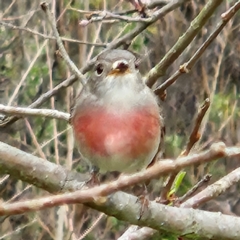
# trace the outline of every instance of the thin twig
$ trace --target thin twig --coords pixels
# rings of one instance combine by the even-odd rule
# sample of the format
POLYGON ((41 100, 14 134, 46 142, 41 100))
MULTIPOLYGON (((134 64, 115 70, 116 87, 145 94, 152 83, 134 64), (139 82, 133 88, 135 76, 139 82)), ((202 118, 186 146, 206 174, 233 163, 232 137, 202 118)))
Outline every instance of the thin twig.
MULTIPOLYGON (((40 33, 36 31, 29 28, 27 28, 19 26, 13 25, 13 24, 0 21, 0 25, 16 30, 18 30, 28 32, 35 35, 42 37, 45 39, 56 40, 56 37, 47 35, 42 33, 40 33)), ((79 44, 83 44, 98 47, 106 47, 107 45, 108 44, 93 43, 89 42, 81 41, 78 40, 65 37, 61 37, 59 38, 63 41, 75 43, 79 44)))
POLYGON ((178 40, 159 63, 153 68, 150 71, 146 77, 146 82, 149 87, 152 87, 153 85, 159 77, 163 76, 168 67, 174 62, 192 41, 197 34, 198 34, 202 27, 212 15, 216 9, 222 2, 222 0, 211 0, 213 1, 208 1, 199 14, 191 23, 190 26, 184 34, 178 40))
POLYGON ((36 54, 32 60, 31 58, 31 62, 28 67, 24 74, 18 83, 12 94, 12 95, 9 100, 8 103, 8 105, 11 105, 13 102, 15 98, 18 94, 20 89, 27 78, 28 75, 31 70, 36 62, 38 58, 41 54, 48 41, 49 40, 45 40, 41 46, 38 50, 36 54))
POLYGON ((187 193, 177 199, 174 203, 175 207, 176 206, 184 202, 192 196, 199 188, 204 186, 204 185, 208 184, 212 176, 211 174, 206 174, 202 179, 189 190, 188 191, 187 193))
POLYGON ((219 180, 209 186, 197 194, 180 205, 180 207, 184 207, 185 208, 189 207, 196 208, 201 205, 218 196, 222 193, 226 192, 225 191, 236 183, 240 181, 240 168, 238 168, 236 169, 225 176, 219 180))
MULTIPOLYGON (((105 22, 109 23, 108 19, 109 20, 115 20, 110 22, 120 22, 117 20, 128 22, 128 23, 133 22, 150 22, 151 20, 151 18, 143 18, 139 17, 139 16, 134 18, 132 17, 125 16, 116 14, 106 11, 102 11, 97 17, 95 16, 94 18, 94 15, 90 17, 86 20, 87 19, 82 20, 87 23, 85 24, 87 25, 91 23, 96 22, 102 21, 100 22, 105 22)), ((81 25, 81 22, 80 23, 81 25)))
POLYGON ((195 122, 194 127, 190 135, 186 148, 181 154, 183 156, 187 156, 191 150, 194 145, 200 138, 201 133, 199 131, 204 115, 205 117, 206 112, 208 109, 210 105, 210 101, 208 97, 200 108, 196 119, 195 122))
POLYGON ((13 232, 13 230, 11 230, 5 234, 1 236, 0 235, 0 240, 2 240, 12 238, 14 239, 15 238, 16 240, 17 236, 15 237, 13 236, 20 232, 24 229, 28 227, 29 227, 34 224, 37 220, 35 217, 33 220, 23 225, 19 225, 19 227, 15 228, 13 232))
POLYGON ((46 160, 46 158, 45 154, 42 149, 39 143, 38 142, 37 138, 30 124, 27 120, 28 119, 23 119, 25 120, 25 124, 29 134, 30 134, 31 139, 33 144, 33 147, 36 148, 37 153, 41 158, 46 160))
MULTIPOLYGON (((89 11, 78 9, 71 7, 70 7, 67 9, 74 11, 78 12, 78 13, 87 15, 88 21, 88 23, 96 22, 106 20, 112 19, 115 20, 120 20, 130 22, 150 22, 154 18, 154 14, 151 14, 151 17, 146 18, 136 17, 137 18, 128 17, 124 16, 130 14, 140 11, 138 9, 128 10, 130 11, 119 12, 99 11, 89 11), (97 18, 96 16, 97 14, 97 18)), ((157 7, 162 7, 168 4, 169 2, 170 1, 163 0, 160 0, 156 1, 152 1, 148 4, 144 5, 144 9, 153 9, 157 7)))
POLYGON ((50 11, 48 7, 48 3, 44 2, 40 4, 43 11, 46 15, 49 22, 52 28, 53 32, 53 33, 56 38, 57 43, 62 56, 73 73, 81 82, 84 86, 86 84, 86 80, 84 76, 79 70, 76 66, 72 61, 66 51, 64 47, 61 39, 58 32, 55 19, 53 15, 50 11))
MULTIPOLYGON (((88 24, 95 22, 103 21, 104 22, 108 20, 117 20, 124 21, 129 23, 134 22, 138 22, 149 23, 155 21, 155 19, 158 15, 159 10, 157 10, 151 14, 151 17, 143 18, 139 16, 137 17, 132 17, 124 16, 117 14, 112 13, 108 11, 102 11, 99 13, 97 14, 100 15, 96 17, 92 16, 87 20, 82 20, 85 21, 87 25, 88 24)), ((117 22, 119 21, 115 21, 113 22, 117 22)))
POLYGON ((86 229, 77 240, 81 240, 85 238, 97 225, 102 218, 107 216, 103 213, 101 213, 98 217, 89 228, 86 229))
MULTIPOLYGON (((95 15, 99 15, 104 11, 93 11, 87 10, 77 9, 70 6, 69 8, 68 6, 68 10, 71 10, 77 12, 81 14, 84 14, 88 16, 91 15, 89 16, 95 15)), ((121 12, 113 12, 114 14, 121 15, 126 15, 131 14, 137 12, 137 10, 136 9, 132 9, 134 10, 130 10, 121 12)))
POLYGON ((192 68, 198 60, 202 55, 206 49, 211 44, 226 25, 239 9, 240 7, 240 3, 239 1, 234 5, 229 9, 229 10, 222 14, 221 15, 221 19, 222 19, 221 23, 218 24, 216 28, 213 32, 189 60, 189 61, 180 66, 178 70, 168 79, 157 88, 154 90, 155 94, 160 95, 160 98, 163 94, 164 96, 164 91, 178 79, 182 74, 190 72, 192 68))

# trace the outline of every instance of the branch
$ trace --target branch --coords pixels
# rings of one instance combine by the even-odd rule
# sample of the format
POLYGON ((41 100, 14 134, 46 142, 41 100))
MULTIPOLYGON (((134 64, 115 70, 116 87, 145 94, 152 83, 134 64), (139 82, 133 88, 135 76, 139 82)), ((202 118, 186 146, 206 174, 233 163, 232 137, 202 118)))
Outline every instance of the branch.
POLYGON ((72 61, 66 51, 64 47, 61 39, 58 32, 56 25, 56 21, 53 15, 50 11, 48 7, 48 3, 44 2, 42 4, 41 2, 41 7, 45 14, 52 28, 54 36, 56 37, 56 40, 60 51, 63 58, 66 62, 69 67, 76 77, 81 81, 82 85, 84 85, 86 84, 86 80, 84 76, 79 70, 76 66, 72 61))
MULTIPOLYGON (((36 108, 43 104, 44 103, 49 99, 56 94, 63 88, 67 87, 69 87, 65 85, 67 80, 68 81, 70 82, 77 78, 74 77, 76 76, 71 76, 66 80, 55 87, 47 92, 43 94, 34 102, 27 107, 32 108, 36 108)), ((0 128, 3 128, 13 123, 19 119, 21 117, 13 116, 12 116, 5 119, 1 122, 0 123, 0 128)))
MULTIPOLYGON (((229 188, 240 181, 240 168, 237 168, 226 176, 225 176, 211 185, 206 188, 191 198, 182 203, 179 207, 182 208, 196 208, 223 193, 229 188)), ((139 239, 146 239, 155 234, 156 232, 157 231, 148 227, 144 227, 139 229, 134 229, 135 226, 131 226, 129 231, 127 230, 122 237, 119 238, 119 240, 132 239, 132 240, 139 239)), ((231 151, 232 154, 238 152, 237 148, 232 148, 231 151)), ((179 199, 179 202, 177 199, 177 205, 182 200, 184 199, 179 199)), ((236 238, 230 238, 232 239, 236 239, 240 238, 236 236, 236 238)), ((217 239, 219 238, 215 238, 213 239, 217 239)), ((225 238, 228 239, 228 237, 225 238)))
MULTIPOLYGON (((118 191, 135 184, 150 180, 177 170, 179 170, 190 165, 211 161, 225 155, 226 151, 224 143, 218 143, 213 145, 208 151, 190 156, 180 158, 176 160, 170 160, 160 161, 153 166, 143 171, 130 176, 120 176, 119 179, 110 183, 95 187, 87 190, 77 191, 73 193, 50 197, 51 201, 47 204, 49 200, 47 197, 44 204, 37 205, 37 203, 24 205, 24 207, 17 206, 18 212, 22 209, 21 211, 29 211, 33 210, 32 207, 34 207, 34 210, 46 207, 54 206, 57 204, 72 203, 77 200, 78 203, 84 203, 95 200, 102 196, 106 196, 114 192, 118 191)), ((31 182, 33 177, 41 185, 46 182, 43 176, 47 176, 47 184, 51 183, 52 175, 50 179, 49 172, 47 172, 47 175, 42 172, 43 167, 39 166, 44 163, 44 168, 48 169, 50 168, 55 171, 57 167, 56 165, 49 162, 45 163, 46 161, 9 146, 1 142, 0 147, 0 163, 4 172, 13 175, 14 170, 14 177, 22 179, 25 181, 31 182), (14 158, 17 154, 18 159, 14 158), (28 161, 30 157, 32 160, 28 161), (24 174, 25 170, 27 174, 24 174)), ((53 183, 56 184, 56 174, 54 174, 53 183)), ((240 154, 240 148, 238 152, 234 152, 234 154, 240 154)), ((3 214, 11 214, 10 212, 6 212, 3 214)))
MULTIPOLYGON (((134 175, 130 176, 122 176, 116 181, 89 189, 33 200, 8 204, 1 204, 1 214, 13 214, 20 213, 45 207, 49 207, 57 204, 86 202, 88 206, 125 221, 142 226, 146 225, 158 230, 165 232, 167 231, 179 235, 184 235, 188 233, 197 233, 198 236, 194 235, 195 239, 199 237, 207 236, 219 239, 226 239, 226 234, 228 234, 228 239, 238 239, 239 235, 235 224, 240 224, 238 218, 201 211, 197 211, 190 209, 181 209, 150 202, 148 211, 145 211, 141 220, 137 220, 141 206, 135 199, 137 198, 123 192, 118 192, 108 197, 102 197, 118 190, 135 183, 156 177, 162 174, 166 174, 172 171, 179 170, 184 167, 209 161, 224 156, 228 157, 240 155, 240 148, 234 147, 225 148, 224 143, 218 143, 213 145, 208 151, 190 156, 180 158, 176 160, 168 160, 159 162, 152 167, 134 175), (218 227, 219 222, 225 226, 224 230, 218 227), (209 220, 210 221, 214 224, 208 225, 209 220), (199 233, 199 226, 201 226, 201 230, 199 233)), ((64 170, 62 167, 24 152, 8 145, 0 142, 0 171, 11 175, 15 177, 33 184, 51 192, 76 190, 82 187, 82 183, 77 180, 81 175, 64 170)))
MULTIPOLYGON (((237 217, 211 212, 186 208, 178 208, 155 203, 156 202, 149 201, 148 211, 144 212, 143 216, 140 221, 136 217, 141 207, 139 203, 136 203, 137 198, 123 192, 118 192, 107 198, 102 202, 87 204, 101 211, 103 211, 110 216, 114 216, 118 219, 142 226, 147 225, 157 230, 165 233, 188 237, 195 239, 229 239, 239 239, 240 235, 239 224, 240 226, 240 219, 237 217), (218 226, 225 226, 223 227, 218 226)), ((16 205, 19 203, 12 203, 7 206, 4 204, 0 206, 0 212, 9 210, 8 206, 16 205)), ((28 202, 34 210, 34 204, 38 205, 40 199, 38 200, 33 200, 28 202)), ((16 213, 22 212, 20 208, 16 208, 16 213)), ((42 204, 46 204, 51 203, 48 201, 45 202, 41 201, 42 204)), ((69 199, 73 199, 70 192, 69 194, 69 199)), ((76 199, 71 203, 79 203, 76 199)), ((26 211, 30 206, 26 205, 26 211)))
MULTIPOLYGON (((155 164, 151 167, 133 175, 129 176, 123 175, 119 179, 115 181, 95 188, 90 191, 90 198, 93 199, 99 196, 105 196, 119 190, 121 190, 132 185, 143 182, 148 181, 154 178, 159 178, 159 176, 168 174, 172 172, 178 171, 183 168, 192 165, 212 161, 218 158, 222 157, 226 155, 226 151, 224 143, 214 143, 209 150, 201 153, 190 155, 192 156, 181 157, 176 160, 168 160, 160 161, 155 164)), ((12 171, 14 171, 14 177, 19 178, 25 181, 31 182, 33 177, 41 183, 45 183, 43 176, 45 176, 41 171, 39 177, 36 177, 37 171, 39 166, 36 168, 35 163, 39 165, 46 161, 21 151, 6 144, 0 142, 0 164, 2 168, 0 170, 4 170, 4 174, 5 173, 12 175, 12 171), (26 174, 23 173, 27 170, 26 174), (18 156, 18 159, 15 157, 18 156)), ((49 162, 47 166, 43 166, 39 169, 45 168, 49 168, 52 163, 49 162)), ((48 182, 51 181, 49 176, 47 176, 48 182)), ((55 176, 52 181, 55 182, 55 176)), ((239 154, 234 152, 234 155, 239 154)), ((89 195, 86 200, 89 200, 89 195)), ((240 155, 240 147, 239 149, 239 153, 240 155)))
POLYGON ((186 192, 187 193, 177 199, 178 200, 174 201, 174 205, 177 206, 181 203, 185 202, 188 199, 200 188, 203 187, 203 186, 208 184, 212 176, 211 174, 206 174, 201 180, 190 189, 186 192))
POLYGON ((168 52, 160 62, 153 68, 150 71, 146 78, 146 82, 149 87, 152 87, 158 78, 164 75, 167 69, 179 56, 186 48, 192 41, 194 38, 199 32, 203 26, 211 16, 219 5, 221 4, 223 0, 211 0, 207 2, 207 3, 196 18, 191 22, 190 26, 184 34, 185 35, 181 36, 175 44, 168 52))
POLYGON ((63 120, 67 121, 68 123, 70 116, 70 114, 58 111, 58 110, 40 109, 23 108, 19 107, 15 107, 7 106, 0 104, 0 113, 15 115, 20 117, 33 116, 38 116, 52 118, 63 120))
POLYGON ((64 190, 69 191, 78 189, 83 186, 83 182, 77 182, 86 180, 86 176, 81 175, 76 173, 65 170, 64 168, 60 166, 45 160, 46 159, 39 158, 31 154, 25 152, 1 142, 0 143, 0 173, 4 174, 9 173, 13 177, 21 180, 27 182, 52 193, 56 193, 64 190))
MULTIPOLYGON (((137 17, 131 17, 125 16, 122 14, 114 13, 107 11, 96 11, 92 13, 88 16, 88 20, 83 20, 84 24, 89 24, 93 22, 97 22, 105 20, 117 20, 124 21, 130 23, 130 22, 147 23, 155 22, 159 17, 162 12, 162 8, 158 10, 157 10, 152 13, 151 13, 150 17, 146 17, 144 18, 139 16, 137 17), (98 15, 97 17, 93 17, 93 15, 98 15)), ((152 6, 162 6, 167 5, 167 1, 163 1, 159 2, 155 2, 154 4, 149 4, 150 8, 155 8, 152 6)), ((175 8, 175 4, 180 4, 178 3, 183 1, 175 0, 174 3, 173 7, 175 8)), ((69 9, 77 11, 80 11, 73 8, 69 8, 69 9)), ((146 7, 148 8, 148 4, 146 7)), ((112 21, 115 22, 117 21, 112 21)))
POLYGON ((205 117, 206 112, 208 109, 210 105, 210 100, 207 98, 204 103, 200 108, 195 122, 194 127, 190 135, 186 148, 181 154, 183 156, 184 156, 188 155, 195 143, 200 139, 201 135, 201 133, 199 131, 204 115, 205 117))
POLYGON ((196 52, 189 60, 189 61, 180 66, 180 68, 168 79, 157 88, 154 91, 155 94, 160 95, 161 98, 164 98, 165 92, 165 90, 177 80, 179 76, 185 73, 189 73, 195 64, 202 55, 206 49, 213 41, 217 36, 239 9, 240 7, 240 3, 238 0, 238 2, 225 12, 221 14, 221 19, 222 19, 221 23, 219 23, 214 31, 201 46, 196 52))
MULTIPOLYGON (((43 34, 29 28, 13 25, 13 24, 0 21, 0 25, 16 30, 18 30, 28 32, 35 35, 42 37, 45 39, 56 40, 56 37, 43 34)), ((87 42, 69 38, 65 37, 61 37, 59 38, 63 41, 75 43, 79 44, 83 44, 98 47, 106 47, 106 44, 94 43, 87 42)))
MULTIPOLYGON (((209 99, 206 99, 203 105, 200 109, 197 116, 194 126, 189 138, 186 149, 179 155, 182 156, 187 156, 194 145, 199 139, 201 135, 201 133, 199 133, 199 129, 202 122, 204 116, 210 105, 210 103, 209 99)), ((160 200, 160 202, 164 203, 162 202, 168 203, 169 201, 167 198, 167 196, 178 173, 179 172, 175 172, 171 174, 168 179, 167 182, 162 190, 160 200)))
POLYGON ((185 207, 185 208, 189 207, 196 208, 201 205, 218 196, 236 183, 240 181, 240 168, 238 168, 233 171, 219 180, 214 183, 203 190, 197 194, 180 205, 181 207, 185 207))

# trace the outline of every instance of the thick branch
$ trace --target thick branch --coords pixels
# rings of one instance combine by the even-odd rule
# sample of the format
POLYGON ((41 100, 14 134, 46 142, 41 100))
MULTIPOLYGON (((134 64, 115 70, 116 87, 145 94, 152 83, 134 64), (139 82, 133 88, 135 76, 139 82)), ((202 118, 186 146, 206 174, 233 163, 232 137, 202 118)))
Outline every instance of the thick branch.
MULTIPOLYGON (((4 143, 0 142, 0 172, 9 174, 24 181, 37 185, 41 187, 46 184, 50 186, 52 185, 48 191, 54 191, 54 186, 56 186, 56 191, 59 191, 59 181, 61 181, 61 187, 66 186, 66 182, 64 183, 64 179, 68 179, 68 173, 67 171, 63 173, 64 170, 59 166, 10 146, 4 143), (45 168, 47 172, 43 172, 45 168)), ((138 183, 150 180, 154 178, 158 178, 159 176, 168 174, 172 172, 178 171, 183 168, 192 165, 212 161, 226 155, 225 145, 222 143, 216 143, 207 151, 189 156, 179 158, 176 160, 167 160, 158 162, 151 167, 138 173, 128 176, 122 176, 117 180, 96 188, 96 190, 91 189, 91 199, 100 196, 104 196, 138 183)), ((235 155, 239 153, 234 152, 235 155)), ((88 199, 83 201, 90 201, 88 199)))
POLYGON ((69 121, 70 115, 70 114, 58 111, 59 110, 41 109, 35 109, 27 108, 15 107, 7 106, 0 104, 0 113, 3 113, 9 115, 14 115, 22 117, 31 116, 38 116, 52 118, 68 121, 69 121))
MULTIPOLYGON (((142 226, 149 226, 152 228, 163 231, 167 231, 177 235, 184 235, 195 232, 194 239, 202 238, 203 236, 207 236, 219 239, 226 239, 226 233, 229 239, 239 239, 240 235, 239 230, 240 221, 238 218, 207 212, 189 209, 181 209, 150 202, 149 210, 144 212, 141 220, 137 220, 141 206, 136 200, 136 198, 128 194, 121 192, 116 193, 107 197, 100 197, 109 194, 127 186, 154 177, 188 166, 192 164, 209 161, 224 156, 233 156, 240 155, 240 148, 235 147, 229 148, 225 148, 221 142, 212 146, 210 150, 205 152, 186 157, 180 158, 174 161, 170 160, 160 162, 156 164, 157 167, 152 167, 142 172, 129 176, 122 176, 116 181, 93 188, 36 200, 32 200, 25 202, 12 203, 11 205, 5 204, 1 204, 1 214, 12 214, 15 207, 15 214, 29 210, 40 209, 43 207, 50 207, 54 202, 60 204, 85 202, 94 201, 86 204, 91 207, 104 212, 109 215, 113 215, 119 219, 142 226), (226 226, 224 230, 218 227, 219 224, 226 226), (209 220, 214 224, 208 225, 209 220)), ((74 179, 79 175, 70 177, 69 173, 61 167, 21 151, 6 144, 0 142, 0 171, 11 174, 13 176, 43 188, 51 192, 73 190, 79 189, 83 184, 74 179)))
POLYGON ((84 177, 79 174, 72 172, 67 171, 67 170, 60 166, 45 160, 37 157, 33 155, 22 151, 16 148, 10 146, 4 143, 0 142, 0 172, 9 174, 13 177, 29 183, 53 193, 64 191, 75 190, 80 188, 83 183, 77 181, 84 181, 84 177))

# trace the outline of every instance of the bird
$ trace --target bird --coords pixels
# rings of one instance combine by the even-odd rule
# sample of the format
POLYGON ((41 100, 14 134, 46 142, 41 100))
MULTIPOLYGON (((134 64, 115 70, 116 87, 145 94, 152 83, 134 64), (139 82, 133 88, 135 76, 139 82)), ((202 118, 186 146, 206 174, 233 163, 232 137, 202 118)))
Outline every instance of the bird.
POLYGON ((161 116, 158 102, 156 97, 151 90, 145 83, 140 73, 135 55, 129 51, 125 50, 116 49, 114 50, 108 50, 99 55, 91 71, 90 76, 80 93, 76 98, 75 103, 72 109, 70 120, 73 130, 74 135, 81 157, 89 163, 94 169, 103 173, 116 171, 121 173, 130 174, 146 169, 151 162, 158 151, 161 140, 161 131, 163 124, 163 120, 161 116))

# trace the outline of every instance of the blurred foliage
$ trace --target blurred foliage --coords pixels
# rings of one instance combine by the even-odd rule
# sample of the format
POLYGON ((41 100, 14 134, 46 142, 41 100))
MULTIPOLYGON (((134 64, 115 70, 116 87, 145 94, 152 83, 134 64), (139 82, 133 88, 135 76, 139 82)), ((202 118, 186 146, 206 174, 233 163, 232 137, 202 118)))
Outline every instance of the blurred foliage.
MULTIPOLYGON (((160 102, 166 126, 165 147, 165 154, 167 158, 175 158, 179 156, 185 147, 193 126, 198 108, 206 97, 210 97, 212 104, 204 119, 201 140, 192 151, 194 152, 208 148, 214 141, 223 141, 228 145, 234 145, 240 142, 239 100, 240 92, 240 42, 239 27, 240 13, 238 13, 215 40, 199 60, 190 73, 180 77, 175 84, 168 88, 166 102, 160 102)), ((46 39, 25 31, 16 30, 0 25, 0 103, 7 104, 15 90, 19 87, 11 106, 28 106, 42 95, 71 75, 68 69, 60 56, 56 54, 57 47, 55 41, 49 39, 43 50, 39 51, 46 39)), ((88 171, 88 165, 81 160, 77 149, 73 147, 72 133, 67 122, 47 119, 40 117, 30 117, 18 121, 5 129, 1 129, 0 140, 25 151, 62 165, 67 168, 82 172, 88 171)), ((165 54, 185 31, 204 5, 207 0, 198 0, 186 3, 149 27, 132 41, 129 49, 137 54, 141 61, 140 70, 144 75, 161 60, 165 54)), ((84 27, 79 25, 79 21, 86 19, 86 14, 69 9, 69 0, 58 0, 55 7, 58 29, 61 35, 88 42, 107 43, 132 31, 139 24, 123 22, 100 22, 92 23, 84 27)), ((0 239, 57 239, 59 228, 59 207, 34 213, 2 218, 0 230, 0 239)), ((0 8, 1 21, 51 35, 51 29, 39 7, 40 1, 24 1, 0 1, 0 8)), ((177 192, 179 197, 198 182, 206 173, 210 172, 215 180, 239 166, 239 159, 233 159, 229 161, 223 159, 212 164, 188 168, 187 173, 177 192)), ((90 209, 68 206, 64 218, 64 222, 62 227, 63 239, 72 239, 73 231, 78 238, 98 219, 99 213, 90 209)), ((168 78, 185 62, 192 56, 221 20, 220 16, 234 1, 229 0, 223 3, 216 11, 210 20, 184 52, 169 68, 165 76, 158 80, 154 87, 160 84, 168 78)), ((15 179, 8 178, 1 187, 1 197, 6 201, 14 197, 13 201, 47 195, 45 191, 35 188, 15 179)), ((117 239, 126 229, 128 224, 111 217, 103 217, 84 239, 117 239)), ((123 12, 134 8, 128 1, 101 1, 89 0, 85 1, 72 1, 71 7, 87 11, 107 10, 113 12, 123 12)), ((79 82, 60 91, 40 107, 69 112, 75 97, 79 91, 79 82)), ((65 42, 65 46, 71 58, 80 68, 89 60, 104 48, 90 45, 65 42)), ((225 194, 220 200, 228 202, 235 213, 239 214, 237 202, 233 200, 240 189, 236 185, 229 194, 225 194)), ((150 198, 153 199, 158 196, 165 179, 153 180, 148 187, 150 198)), ((225 209, 215 207, 221 205, 215 204, 213 210, 225 212, 225 209)), ((162 239, 172 240, 177 238, 161 236, 162 239)), ((158 234, 151 239, 161 239, 158 234)), ((135 12, 133 16, 139 16, 135 12)), ((126 42, 125 47, 130 44, 126 42)), ((209 209, 206 204, 205 209, 209 209)))

